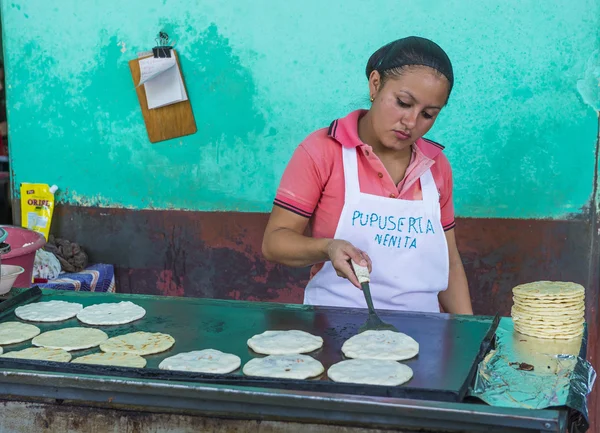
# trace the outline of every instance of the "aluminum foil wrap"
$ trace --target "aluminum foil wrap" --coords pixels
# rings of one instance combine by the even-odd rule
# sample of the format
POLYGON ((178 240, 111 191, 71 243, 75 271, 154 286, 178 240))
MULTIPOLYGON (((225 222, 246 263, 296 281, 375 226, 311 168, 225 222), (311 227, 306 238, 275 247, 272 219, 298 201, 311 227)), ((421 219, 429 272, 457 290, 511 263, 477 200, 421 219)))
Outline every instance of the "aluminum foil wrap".
POLYGON ((476 397, 493 406, 514 408, 539 409, 562 406, 566 406, 574 410, 571 418, 575 425, 574 431, 586 431, 589 426, 588 420, 587 397, 591 391, 597 374, 590 363, 585 360, 586 334, 580 338, 569 340, 553 340, 530 337, 514 331, 512 319, 502 318, 497 330, 495 349, 490 352, 479 365, 474 385, 470 392, 471 396, 476 397))

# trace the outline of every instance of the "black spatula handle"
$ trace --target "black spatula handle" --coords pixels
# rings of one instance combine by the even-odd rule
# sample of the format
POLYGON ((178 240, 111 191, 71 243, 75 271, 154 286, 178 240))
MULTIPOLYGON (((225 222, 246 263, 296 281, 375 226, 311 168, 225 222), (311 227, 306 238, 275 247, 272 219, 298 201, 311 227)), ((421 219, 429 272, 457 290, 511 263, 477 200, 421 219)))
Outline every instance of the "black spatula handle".
POLYGON ((370 313, 374 313, 375 312, 372 300, 372 298, 370 290, 370 286, 369 282, 365 282, 360 284, 367 303, 368 308, 370 313))

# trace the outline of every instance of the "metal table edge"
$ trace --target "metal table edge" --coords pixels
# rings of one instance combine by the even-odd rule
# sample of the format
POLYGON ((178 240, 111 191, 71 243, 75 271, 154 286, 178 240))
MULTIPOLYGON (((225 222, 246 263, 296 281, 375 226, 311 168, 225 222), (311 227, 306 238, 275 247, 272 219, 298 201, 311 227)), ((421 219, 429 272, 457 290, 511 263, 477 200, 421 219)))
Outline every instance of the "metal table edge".
POLYGON ((556 432, 563 431, 566 425, 567 412, 563 410, 532 410, 491 407, 483 404, 456 403, 322 393, 316 393, 191 383, 124 379, 95 376, 79 376, 57 373, 33 373, 27 371, 7 370, 0 373, 1 397, 45 398, 73 401, 80 404, 93 404, 108 408, 119 406, 125 408, 129 407, 145 411, 183 412, 187 414, 205 415, 218 413, 229 416, 242 417, 258 417, 262 419, 285 419, 308 422, 321 421, 358 424, 385 427, 445 426, 456 425, 467 431, 480 431, 484 426, 514 428, 523 431, 541 431, 556 432))

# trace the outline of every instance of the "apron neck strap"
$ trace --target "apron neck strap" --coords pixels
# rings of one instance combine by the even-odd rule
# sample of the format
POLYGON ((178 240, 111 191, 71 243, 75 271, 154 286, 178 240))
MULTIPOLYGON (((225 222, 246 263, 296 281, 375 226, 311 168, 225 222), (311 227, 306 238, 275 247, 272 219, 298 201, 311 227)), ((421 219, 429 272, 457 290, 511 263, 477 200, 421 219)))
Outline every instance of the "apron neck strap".
POLYGON ((422 191, 422 198, 425 202, 429 201, 430 202, 439 203, 439 193, 430 168, 426 172, 421 175, 420 180, 422 191))
POLYGON ((350 202, 349 198, 359 193, 360 193, 358 170, 358 154, 355 148, 342 147, 345 188, 345 194, 346 202, 350 202))

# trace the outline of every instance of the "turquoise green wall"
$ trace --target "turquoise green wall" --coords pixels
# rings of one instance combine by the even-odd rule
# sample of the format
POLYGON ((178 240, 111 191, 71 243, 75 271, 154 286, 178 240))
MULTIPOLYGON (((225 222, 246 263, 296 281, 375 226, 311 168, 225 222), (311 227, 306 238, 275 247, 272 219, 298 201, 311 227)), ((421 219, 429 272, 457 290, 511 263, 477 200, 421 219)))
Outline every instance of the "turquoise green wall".
POLYGON ((455 199, 458 215, 476 217, 557 218, 581 212, 592 196, 600 96, 600 0, 484 0, 375 1, 351 0, 240 0, 228 2, 204 0, 1 0, 9 111, 10 152, 15 181, 55 183, 61 188, 61 200, 72 204, 166 209, 268 211, 282 170, 295 147, 309 132, 368 103, 364 64, 373 50, 394 38, 414 34, 432 38, 446 49, 454 63, 457 82, 452 99, 429 136, 445 144, 455 172, 455 199), (165 29, 177 43, 198 128, 196 135, 155 144, 149 144, 127 63, 137 52, 150 48, 159 29, 165 29))

